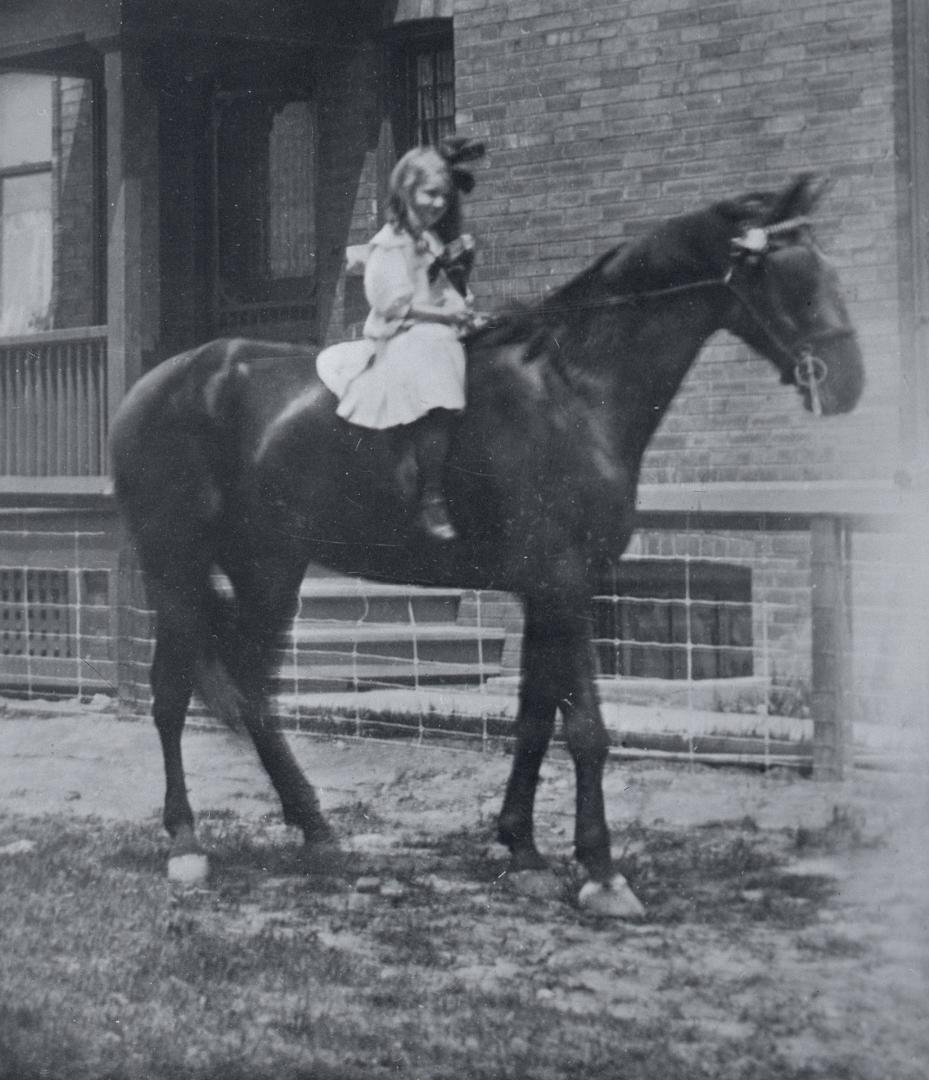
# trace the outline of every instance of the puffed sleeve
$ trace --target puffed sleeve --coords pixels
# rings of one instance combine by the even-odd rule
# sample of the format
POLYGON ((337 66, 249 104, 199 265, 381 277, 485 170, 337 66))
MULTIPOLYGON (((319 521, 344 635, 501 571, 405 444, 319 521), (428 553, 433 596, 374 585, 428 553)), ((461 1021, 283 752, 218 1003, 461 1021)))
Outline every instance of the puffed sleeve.
POLYGON ((404 246, 375 244, 372 248, 365 268, 364 285, 366 298, 373 311, 386 320, 392 320, 404 318, 413 300, 415 287, 404 246))

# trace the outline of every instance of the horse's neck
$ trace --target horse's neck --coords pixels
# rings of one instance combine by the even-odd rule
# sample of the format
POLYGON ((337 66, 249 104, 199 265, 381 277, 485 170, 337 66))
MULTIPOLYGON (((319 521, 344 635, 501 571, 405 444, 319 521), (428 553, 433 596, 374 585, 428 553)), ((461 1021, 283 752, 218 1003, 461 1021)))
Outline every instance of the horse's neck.
POLYGON ((717 289, 697 287, 665 297, 656 297, 643 302, 650 306, 628 329, 620 312, 611 358, 602 358, 598 365, 599 378, 605 379, 603 402, 614 414, 624 455, 638 460, 671 404, 687 374, 707 340, 720 328, 724 300, 717 289))

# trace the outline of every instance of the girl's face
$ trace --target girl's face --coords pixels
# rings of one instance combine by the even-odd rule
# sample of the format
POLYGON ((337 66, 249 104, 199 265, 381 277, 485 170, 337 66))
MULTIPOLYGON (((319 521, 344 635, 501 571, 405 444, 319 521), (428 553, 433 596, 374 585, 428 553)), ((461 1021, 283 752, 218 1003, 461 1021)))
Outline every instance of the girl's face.
POLYGON ((441 174, 427 173, 421 177, 411 190, 409 196, 409 207, 412 215, 423 229, 429 229, 438 222, 447 208, 449 195, 447 182, 441 174))

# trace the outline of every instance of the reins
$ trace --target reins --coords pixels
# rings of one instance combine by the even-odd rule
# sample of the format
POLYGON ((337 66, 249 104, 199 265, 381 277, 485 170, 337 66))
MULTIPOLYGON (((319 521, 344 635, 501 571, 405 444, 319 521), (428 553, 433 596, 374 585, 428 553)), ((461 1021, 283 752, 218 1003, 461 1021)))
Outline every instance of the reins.
MULTIPOLYGON (((728 289, 776 349, 793 364, 793 374, 796 384, 809 392, 811 411, 818 416, 823 415, 819 387, 826 377, 828 370, 826 363, 814 353, 812 346, 814 342, 854 335, 852 328, 841 327, 808 334, 796 345, 788 344, 760 313, 756 307, 733 283, 738 258, 749 256, 760 257, 767 253, 770 239, 809 224, 809 218, 797 216, 765 227, 758 226, 746 228, 742 235, 732 240, 733 259, 723 275, 660 288, 613 295, 561 305, 549 305, 543 298, 538 308, 539 312, 546 315, 612 308, 702 289, 721 287, 728 289)), ((503 324, 506 319, 491 317, 481 327, 490 327, 503 324)))

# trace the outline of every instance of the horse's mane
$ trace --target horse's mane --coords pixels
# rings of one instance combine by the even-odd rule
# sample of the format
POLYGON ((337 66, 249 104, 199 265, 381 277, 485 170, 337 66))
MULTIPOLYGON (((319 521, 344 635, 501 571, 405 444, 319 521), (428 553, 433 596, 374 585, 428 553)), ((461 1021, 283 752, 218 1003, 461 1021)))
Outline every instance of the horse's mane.
POLYGON ((704 237, 706 246, 721 228, 729 235, 749 224, 769 221, 777 196, 770 192, 752 192, 738 198, 717 202, 702 210, 666 220, 638 237, 621 242, 604 253, 591 265, 539 300, 531 303, 510 303, 494 314, 489 324, 470 335, 467 342, 472 346, 488 347, 514 345, 526 346, 525 359, 532 359, 545 349, 557 329, 565 325, 566 317, 576 308, 588 306, 607 291, 604 269, 609 266, 609 293, 637 292, 662 263, 666 272, 669 261, 667 251, 675 248, 674 236, 704 237))
POLYGON ((578 295, 588 296, 601 280, 602 268, 615 259, 626 256, 635 243, 626 241, 608 250, 590 266, 541 299, 533 303, 513 302, 506 305, 493 315, 490 323, 470 336, 469 341, 485 346, 524 344, 545 333, 564 319, 564 315, 578 295))

